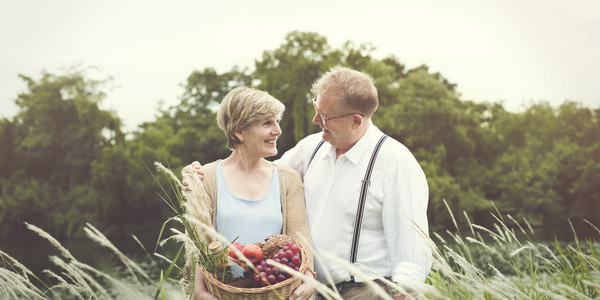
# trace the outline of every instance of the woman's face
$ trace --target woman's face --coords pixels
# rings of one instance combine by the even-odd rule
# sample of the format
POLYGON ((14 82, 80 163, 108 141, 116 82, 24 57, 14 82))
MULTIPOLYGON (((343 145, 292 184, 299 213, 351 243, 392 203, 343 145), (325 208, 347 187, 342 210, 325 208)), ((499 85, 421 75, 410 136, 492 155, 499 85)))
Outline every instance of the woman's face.
POLYGON ((271 117, 254 123, 236 134, 243 144, 238 144, 236 150, 242 151, 249 155, 262 158, 274 156, 278 154, 276 142, 282 132, 279 125, 280 119, 279 117, 271 117))

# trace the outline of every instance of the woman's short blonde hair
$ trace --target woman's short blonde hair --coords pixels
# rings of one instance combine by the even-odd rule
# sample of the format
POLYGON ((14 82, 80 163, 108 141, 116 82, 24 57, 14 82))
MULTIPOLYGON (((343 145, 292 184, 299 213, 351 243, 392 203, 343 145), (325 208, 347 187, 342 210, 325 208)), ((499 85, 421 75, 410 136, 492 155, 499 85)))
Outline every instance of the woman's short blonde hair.
POLYGON ((281 117, 285 109, 284 104, 266 92, 243 86, 240 86, 230 91, 223 99, 217 112, 217 121, 218 125, 224 132, 230 149, 234 149, 237 145, 242 143, 234 133, 241 131, 251 125, 255 122, 274 117, 281 117))

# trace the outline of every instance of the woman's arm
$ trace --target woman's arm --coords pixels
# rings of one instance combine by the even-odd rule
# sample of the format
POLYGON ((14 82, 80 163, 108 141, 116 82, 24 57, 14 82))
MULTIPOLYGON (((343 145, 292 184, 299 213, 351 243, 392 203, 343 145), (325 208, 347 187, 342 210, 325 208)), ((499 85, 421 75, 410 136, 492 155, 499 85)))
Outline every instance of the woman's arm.
MULTIPOLYGON (((281 167, 281 172, 285 177, 286 218, 286 234, 290 236, 295 240, 301 244, 306 251, 307 257, 302 258, 307 260, 307 268, 303 275, 315 277, 314 271, 313 254, 311 250, 311 239, 305 205, 303 184, 298 173, 290 168, 281 167), (304 242, 306 239, 307 243, 304 242)), ((308 299, 314 294, 314 287, 306 282, 302 282, 289 296, 289 300, 303 300, 308 299)))
POLYGON ((286 206, 286 234, 290 236, 295 240, 299 242, 307 252, 308 266, 309 269, 314 270, 313 257, 313 253, 309 250, 312 246, 311 238, 304 198, 304 190, 302 182, 297 172, 288 167, 281 167, 280 172, 284 175, 286 206))
POLYGON ((200 267, 198 264, 195 268, 195 274, 194 289, 192 293, 191 298, 193 300, 218 300, 218 298, 211 294, 207 289, 202 272, 200 271, 200 267))

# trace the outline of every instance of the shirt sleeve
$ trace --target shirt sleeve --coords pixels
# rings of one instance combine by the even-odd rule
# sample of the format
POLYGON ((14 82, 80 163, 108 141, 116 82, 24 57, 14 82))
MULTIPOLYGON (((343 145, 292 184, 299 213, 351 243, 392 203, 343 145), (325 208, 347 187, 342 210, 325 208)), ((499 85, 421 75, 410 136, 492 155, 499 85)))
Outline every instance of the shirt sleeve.
POLYGON ((275 163, 287 166, 296 169, 303 181, 307 167, 308 161, 316 146, 320 140, 320 133, 310 135, 299 141, 295 146, 284 153, 280 159, 273 161, 275 163))
POLYGON ((431 267, 431 249, 429 245, 427 213, 428 197, 428 187, 425 175, 415 158, 409 152, 400 154, 393 165, 388 161, 388 173, 384 177, 384 194, 382 215, 385 235, 388 243, 390 257, 393 264, 392 280, 402 286, 409 287, 414 284, 422 284, 425 280, 431 267))

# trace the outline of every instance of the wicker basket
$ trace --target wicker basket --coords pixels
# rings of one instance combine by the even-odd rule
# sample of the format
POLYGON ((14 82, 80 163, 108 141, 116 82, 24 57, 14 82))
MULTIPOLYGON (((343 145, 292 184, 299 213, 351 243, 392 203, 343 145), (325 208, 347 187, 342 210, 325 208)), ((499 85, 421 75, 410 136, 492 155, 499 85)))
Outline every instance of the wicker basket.
MULTIPOLYGON (((246 288, 238 287, 223 283, 217 279, 211 274, 201 267, 201 271, 203 275, 208 291, 219 299, 244 300, 244 299, 259 300, 284 299, 288 299, 289 296, 302 282, 301 278, 294 276, 283 281, 272 285, 268 285, 264 287, 256 288, 246 288)), ((294 240, 288 237, 288 239, 299 245, 302 261, 298 272, 302 273, 306 270, 308 263, 306 250, 301 245, 294 240)))

